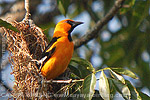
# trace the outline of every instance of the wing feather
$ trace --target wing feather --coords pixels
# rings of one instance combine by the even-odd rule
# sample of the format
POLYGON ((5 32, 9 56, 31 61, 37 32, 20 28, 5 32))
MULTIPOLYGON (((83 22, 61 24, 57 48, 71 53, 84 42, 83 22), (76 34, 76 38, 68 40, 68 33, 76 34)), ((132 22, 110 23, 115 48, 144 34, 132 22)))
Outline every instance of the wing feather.
POLYGON ((50 42, 42 54, 40 62, 41 62, 41 65, 37 67, 40 69, 41 71, 41 69, 46 62, 50 59, 56 48, 56 46, 52 47, 52 46, 57 40, 58 39, 61 37, 55 37, 53 38, 52 38, 51 42, 50 42))

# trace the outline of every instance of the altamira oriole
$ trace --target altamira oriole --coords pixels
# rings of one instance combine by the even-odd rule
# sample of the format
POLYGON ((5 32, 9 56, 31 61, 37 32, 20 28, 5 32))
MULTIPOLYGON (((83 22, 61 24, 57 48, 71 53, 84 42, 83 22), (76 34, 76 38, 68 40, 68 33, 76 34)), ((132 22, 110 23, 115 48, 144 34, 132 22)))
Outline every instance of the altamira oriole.
POLYGON ((60 21, 56 26, 54 30, 54 32, 53 37, 51 41, 44 51, 43 53, 40 61, 42 65, 41 66, 40 68, 41 74, 49 80, 49 79, 53 79, 60 75, 61 74, 65 71, 70 61, 73 54, 74 49, 74 45, 72 41, 71 34, 71 33, 75 27, 83 23, 84 22, 77 22, 69 19, 65 19, 65 20, 60 21))

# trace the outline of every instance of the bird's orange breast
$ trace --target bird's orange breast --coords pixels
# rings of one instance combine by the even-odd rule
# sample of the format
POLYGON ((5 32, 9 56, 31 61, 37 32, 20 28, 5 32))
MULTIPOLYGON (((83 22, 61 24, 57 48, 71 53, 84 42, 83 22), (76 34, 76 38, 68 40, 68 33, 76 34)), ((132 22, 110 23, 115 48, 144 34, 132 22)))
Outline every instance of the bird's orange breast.
POLYGON ((57 47, 56 48, 53 55, 51 57, 44 65, 41 70, 42 75, 46 77, 46 79, 53 79, 60 75, 61 74, 65 71, 70 61, 73 54, 74 46, 72 41, 71 43, 68 39, 68 37, 62 37, 58 39, 56 43, 53 44, 53 47, 57 47))

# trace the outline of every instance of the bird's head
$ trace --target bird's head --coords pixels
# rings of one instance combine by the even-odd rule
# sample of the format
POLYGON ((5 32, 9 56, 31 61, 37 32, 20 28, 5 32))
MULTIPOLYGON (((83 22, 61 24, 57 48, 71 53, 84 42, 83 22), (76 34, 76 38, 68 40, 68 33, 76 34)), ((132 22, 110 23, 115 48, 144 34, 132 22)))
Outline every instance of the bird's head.
POLYGON ((68 35, 72 32, 75 27, 81 24, 83 24, 83 22, 80 22, 74 21, 70 19, 67 19, 63 20, 58 23, 57 24, 54 31, 54 36, 63 36, 68 35))

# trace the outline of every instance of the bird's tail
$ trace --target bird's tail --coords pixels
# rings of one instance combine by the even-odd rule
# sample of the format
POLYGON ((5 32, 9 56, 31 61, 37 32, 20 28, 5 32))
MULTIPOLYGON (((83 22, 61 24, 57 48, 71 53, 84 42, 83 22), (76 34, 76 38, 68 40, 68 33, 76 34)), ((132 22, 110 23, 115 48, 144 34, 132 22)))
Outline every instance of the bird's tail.
POLYGON ((39 60, 34 59, 30 61, 34 61, 35 62, 37 67, 39 70, 40 72, 41 70, 41 69, 44 64, 44 62, 47 57, 46 55, 45 57, 39 60))

